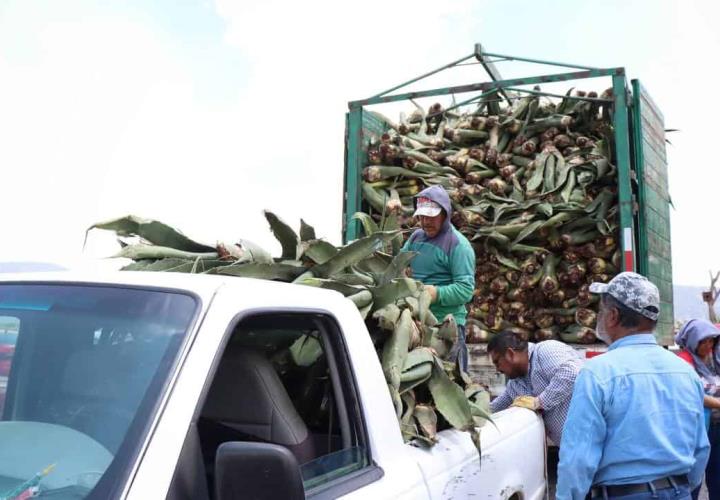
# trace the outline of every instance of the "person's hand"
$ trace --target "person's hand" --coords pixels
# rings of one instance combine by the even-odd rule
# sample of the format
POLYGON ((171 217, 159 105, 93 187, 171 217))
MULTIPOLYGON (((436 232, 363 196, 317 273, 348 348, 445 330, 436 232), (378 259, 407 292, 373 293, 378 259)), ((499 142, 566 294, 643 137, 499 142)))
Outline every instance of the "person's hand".
POLYGON ((431 299, 431 303, 435 303, 437 300, 437 288, 433 285, 425 285, 424 289, 430 294, 431 299))
POLYGON ((531 396, 522 396, 515 398, 511 406, 519 407, 528 409, 534 411, 538 411, 541 407, 539 398, 531 396))

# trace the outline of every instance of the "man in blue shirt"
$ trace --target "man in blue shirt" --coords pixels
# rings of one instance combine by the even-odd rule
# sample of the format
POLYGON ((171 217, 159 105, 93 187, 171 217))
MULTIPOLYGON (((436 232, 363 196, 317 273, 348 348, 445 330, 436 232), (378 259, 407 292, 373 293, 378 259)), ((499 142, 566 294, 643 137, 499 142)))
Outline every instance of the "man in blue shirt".
POLYGON ((659 295, 657 287, 641 275, 626 272, 618 275, 608 284, 592 283, 591 292, 600 294, 601 300, 597 323, 597 336, 610 345, 608 352, 585 363, 578 376, 562 436, 556 499, 584 499, 589 492, 592 498, 622 498, 628 500, 647 498, 689 499, 691 490, 700 484, 709 453, 709 445, 703 417, 703 390, 701 382, 690 366, 675 355, 658 346, 653 333, 659 313, 659 295))

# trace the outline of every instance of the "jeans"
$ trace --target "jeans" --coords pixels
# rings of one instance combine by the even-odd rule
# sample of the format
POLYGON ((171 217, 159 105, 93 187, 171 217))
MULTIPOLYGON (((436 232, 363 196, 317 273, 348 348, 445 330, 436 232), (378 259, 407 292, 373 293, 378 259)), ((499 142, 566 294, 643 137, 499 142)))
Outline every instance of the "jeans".
MULTIPOLYGON (((608 496, 608 499, 627 500, 643 500, 647 499, 658 500, 690 500, 691 494, 688 485, 680 486, 678 484, 677 488, 668 488, 660 490, 656 490, 655 494, 648 490, 647 492, 635 494, 619 496, 608 496)), ((604 497, 592 497, 601 499, 604 497)))
POLYGON ((460 367, 466 374, 468 370, 468 365, 469 355, 466 343, 466 330, 464 325, 458 325, 458 341, 456 345, 450 353, 449 357, 450 361, 459 361, 460 367))
POLYGON ((708 494, 709 500, 720 500, 720 422, 716 421, 711 423, 708 434, 710 445, 710 454, 706 470, 705 480, 708 490, 708 494))

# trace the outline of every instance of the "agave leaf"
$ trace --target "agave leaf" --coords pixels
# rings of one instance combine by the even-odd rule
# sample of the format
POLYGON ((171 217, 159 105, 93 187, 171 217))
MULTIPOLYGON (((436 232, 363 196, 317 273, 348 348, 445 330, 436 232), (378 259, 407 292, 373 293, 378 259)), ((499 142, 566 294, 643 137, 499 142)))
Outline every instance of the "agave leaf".
POLYGON ((292 281, 305 271, 305 268, 293 265, 276 263, 270 264, 248 263, 247 264, 229 265, 212 269, 206 272, 208 274, 215 274, 241 277, 265 279, 285 282, 292 281))
POLYGON ((347 297, 350 300, 354 303, 359 310, 362 310, 369 307, 372 308, 372 293, 367 290, 362 290, 347 297))
POLYGON ((385 243, 396 236, 397 232, 381 232, 357 240, 342 248, 336 255, 326 262, 313 268, 312 269, 312 274, 317 277, 328 278, 348 267, 358 263, 370 255, 377 250, 385 243))
POLYGON ((353 267, 356 269, 365 273, 370 273, 379 277, 383 275, 393 260, 393 256, 379 252, 375 252, 374 254, 362 260, 353 267))
POLYGON ((401 278, 390 282, 385 285, 371 289, 376 309, 377 308, 381 308, 388 304, 394 303, 398 300, 406 297, 415 295, 418 291, 419 287, 417 281, 407 278, 401 278))
POLYGON ((240 262, 252 262, 264 264, 271 264, 274 262, 270 254, 260 246, 249 240, 240 239, 236 245, 240 248, 242 255, 240 262))
POLYGON ((401 395, 428 381, 432 372, 432 363, 423 363, 401 373, 399 391, 401 395))
POLYGON ((437 442, 437 416, 434 408, 428 405, 420 404, 415 406, 413 415, 417 422, 423 435, 424 435, 433 442, 437 442))
POLYGON ((297 366, 304 367, 310 366, 316 362, 323 354, 322 346, 318 339, 315 338, 308 335, 303 335, 294 342, 290 347, 290 351, 293 361, 297 366))
POLYGON ((362 225, 365 236, 369 236, 381 231, 377 224, 374 220, 370 215, 363 212, 357 212, 352 216, 352 220, 358 220, 362 225))
POLYGON ((171 248, 188 252, 202 253, 207 252, 211 252, 215 249, 211 246, 200 243, 190 239, 179 231, 161 222, 132 215, 129 215, 124 217, 95 224, 86 230, 86 234, 93 229, 101 229, 113 231, 119 236, 137 236, 155 245, 171 248))
POLYGON ((399 391, 401 374, 407 357, 412 333, 413 320, 410 311, 404 310, 401 315, 395 329, 390 337, 384 344, 383 349, 381 362, 386 380, 390 386, 399 391))
POLYGON ((426 347, 418 347, 409 352, 406 358, 403 368, 403 373, 419 365, 428 363, 433 364, 435 357, 431 350, 426 347))
POLYGON ((306 223, 303 219, 301 219, 300 234, 300 238, 302 242, 316 240, 316 236, 315 229, 311 226, 306 223))
POLYGON ((390 303, 374 312, 372 317, 377 320, 381 329, 389 331, 394 331, 396 324, 400 318, 401 311, 397 305, 393 303, 390 303))
POLYGON ((428 387, 435 403, 437 409, 440 413, 451 426, 459 430, 467 431, 474 428, 474 422, 469 402, 466 397, 461 387, 453 382, 448 376, 440 360, 435 359, 432 371, 432 375, 428 382, 428 387))
POLYGON ((378 287, 384 285, 395 279, 405 276, 405 271, 414 257, 417 255, 417 252, 401 252, 395 256, 383 274, 381 279, 378 283, 378 287))
POLYGON ((138 260, 131 263, 121 268, 121 270, 126 271, 143 271, 147 269, 151 265, 158 261, 154 259, 144 259, 142 260, 138 260))
POLYGON ((513 241, 512 244, 516 244, 519 243, 537 231, 544 223, 544 221, 534 221, 536 222, 529 223, 525 229, 523 229, 513 241))
POLYGON ((458 326, 456 320, 452 314, 448 314, 444 319, 442 323, 438 329, 437 337, 446 341, 452 344, 458 341, 459 334, 458 333, 458 326))
MULTIPOLYGON (((300 280, 296 280, 295 283, 313 287, 327 289, 336 291, 347 297, 351 296, 363 291, 366 291, 364 287, 352 286, 335 279, 324 279, 311 277, 307 277, 300 280)), ((372 299, 372 294, 370 296, 372 299)))
POLYGON ((434 326, 437 322, 436 318, 432 314, 430 308, 432 301, 432 299, 429 292, 424 289, 420 294, 418 298, 419 308, 419 319, 421 323, 427 325, 434 326))
POLYGON ((546 216, 547 217, 551 217, 553 214, 553 205, 549 203, 541 203, 537 205, 536 210, 537 212, 542 214, 546 216))
POLYGON ((302 244, 303 250, 303 256, 308 258, 316 264, 323 264, 337 254, 338 250, 334 245, 326 241, 313 239, 314 240, 304 240, 302 244))
POLYGON ((351 269, 352 272, 348 273, 336 274, 333 278, 337 281, 353 286, 362 286, 371 287, 376 285, 376 279, 371 275, 357 271, 352 268, 351 269))
MULTIPOLYGON (((144 270, 147 271, 180 272, 188 272, 193 268, 194 262, 186 259, 168 258, 158 260, 153 263, 148 265, 144 270)), ((220 262, 219 260, 214 262, 220 262)))
MULTIPOLYGON (((404 435, 406 428, 409 434, 408 438, 412 439, 417 432, 417 428, 414 428, 413 418, 413 414, 416 404, 415 395, 413 391, 409 391, 401 395, 398 393, 397 398, 400 402, 400 411, 398 415, 403 433, 404 435), (403 405, 404 404, 405 409, 403 412, 403 405)), ((391 388, 391 396, 394 390, 391 388)))
POLYGON ((540 187, 542 183, 544 178, 545 168, 545 161, 548 155, 540 154, 536 160, 536 165, 535 170, 530 178, 527 183, 527 191, 536 191, 540 187))
POLYGON ((218 254, 214 252, 207 252, 199 253, 180 250, 173 248, 161 246, 141 244, 135 244, 122 248, 114 257, 128 258, 134 260, 156 259, 175 258, 177 259, 194 260, 198 258, 203 259, 214 260, 218 259, 218 254))
POLYGON ((298 236, 292 228, 273 213, 265 209, 264 214, 266 219, 270 225, 271 230, 276 238, 280 242, 282 249, 282 259, 295 259, 299 258, 301 251, 300 240, 298 236))
POLYGON ((499 263, 506 267, 517 271, 521 270, 519 265, 512 259, 508 257, 506 257, 495 249, 493 247, 493 253, 496 257, 499 263))

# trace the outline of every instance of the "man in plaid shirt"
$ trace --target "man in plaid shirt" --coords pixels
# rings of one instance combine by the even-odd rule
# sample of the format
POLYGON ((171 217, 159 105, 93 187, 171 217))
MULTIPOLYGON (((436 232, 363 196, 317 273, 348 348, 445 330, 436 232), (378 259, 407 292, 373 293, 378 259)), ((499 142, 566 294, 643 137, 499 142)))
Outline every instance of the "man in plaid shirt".
POLYGON ((574 349, 559 341, 549 340, 535 344, 522 340, 510 332, 502 332, 490 340, 487 350, 497 370, 509 378, 505 392, 490 403, 491 411, 497 412, 512 406, 518 406, 541 412, 548 436, 556 445, 560 446, 563 427, 568 411, 573 392, 574 383, 581 366, 581 359, 574 349))

